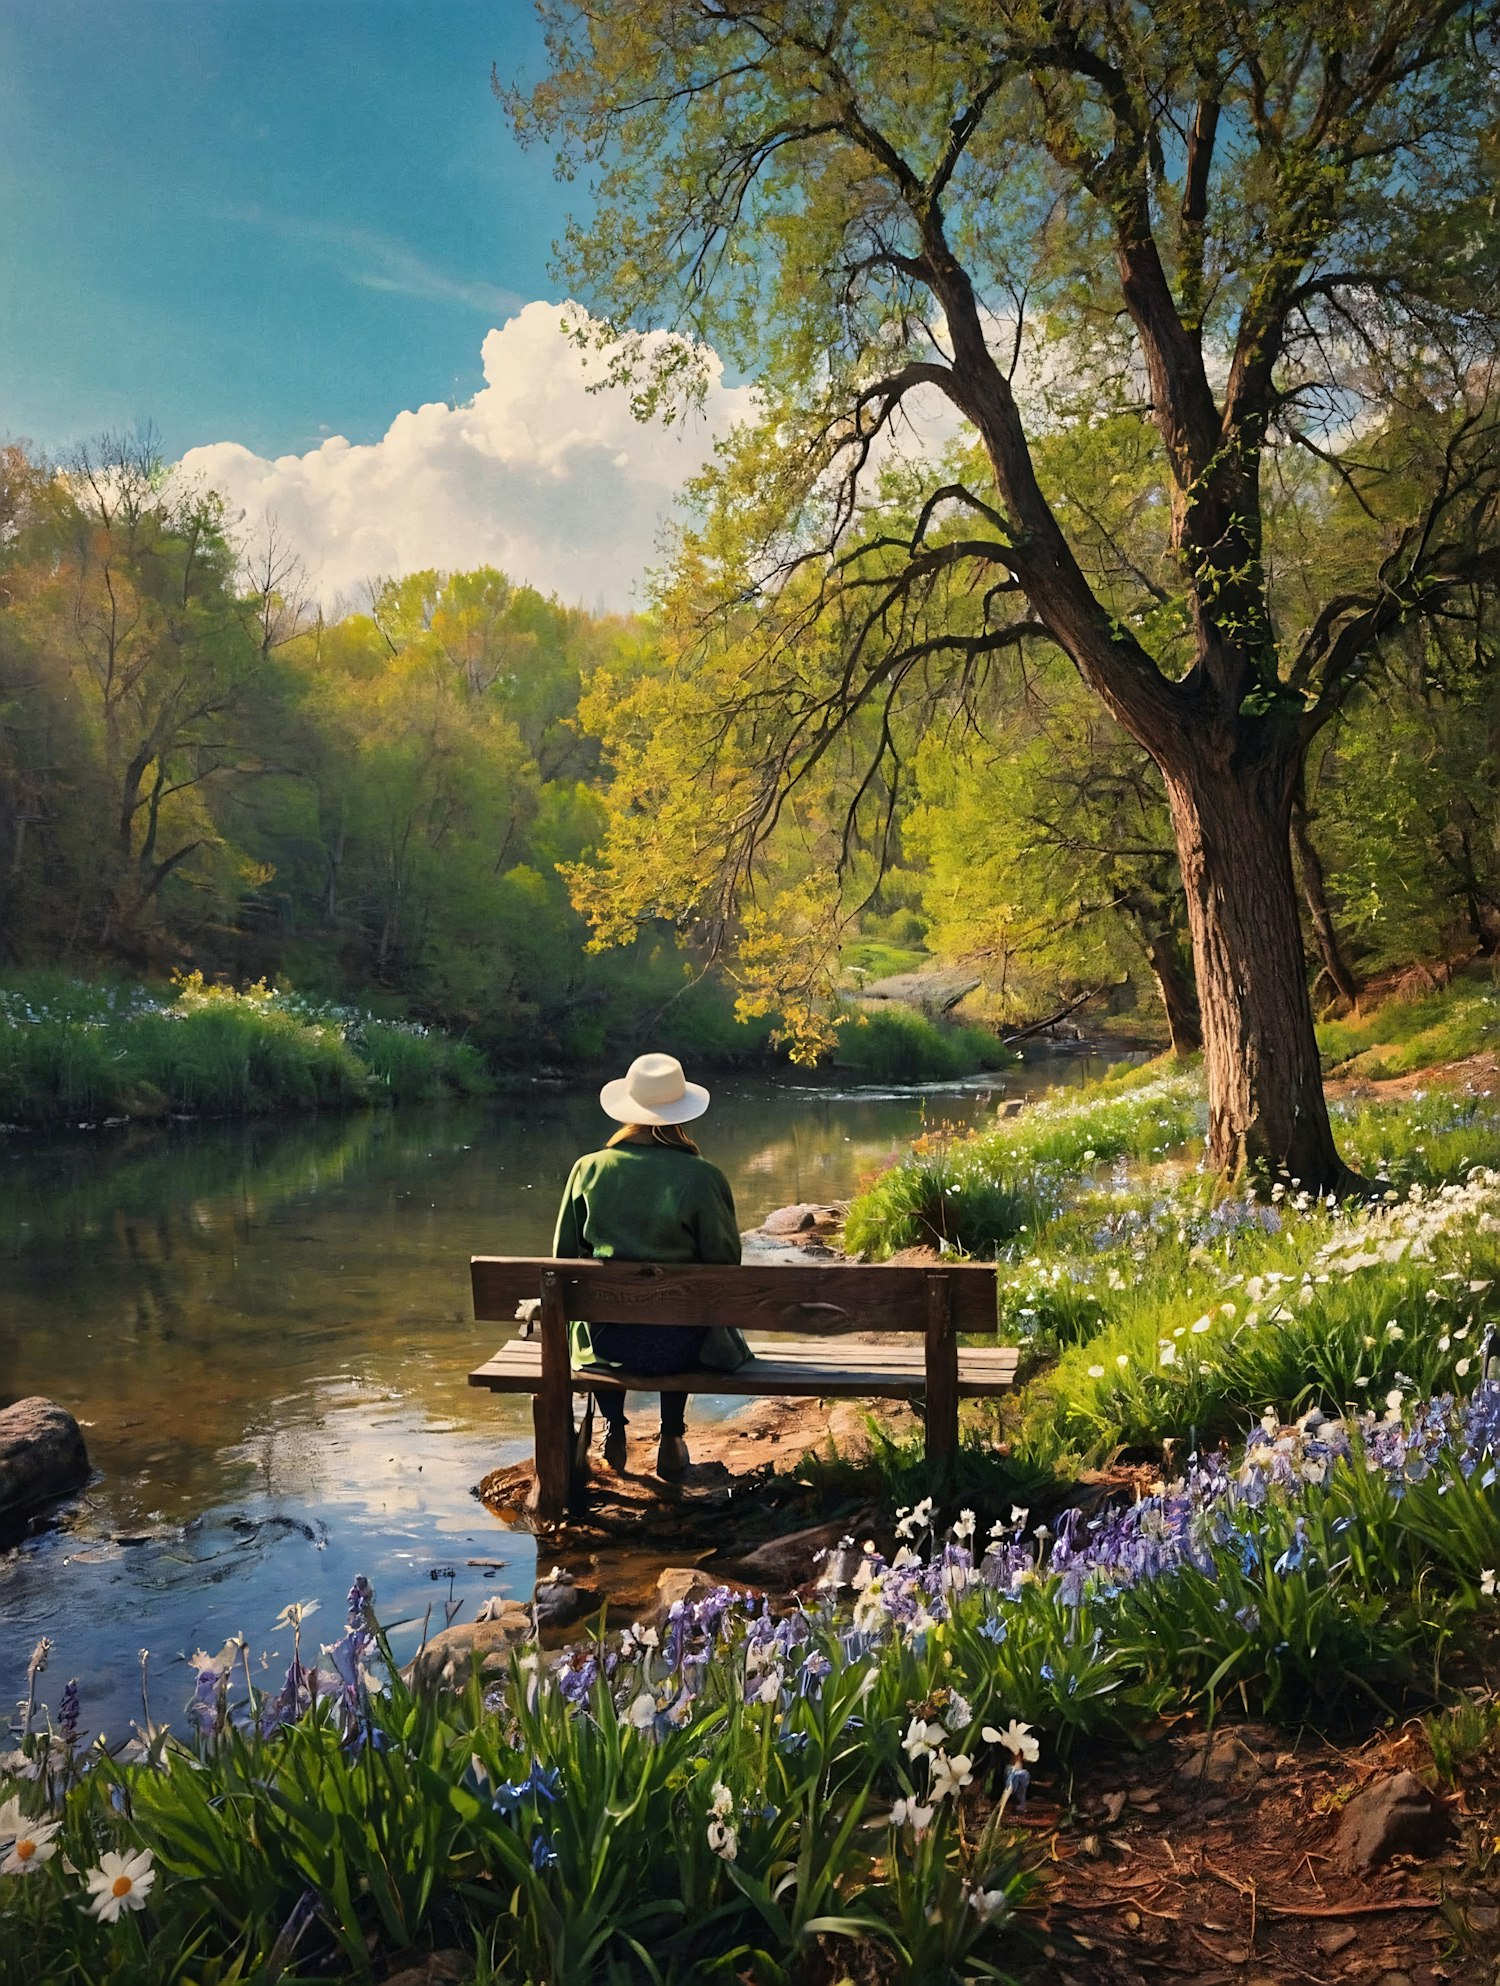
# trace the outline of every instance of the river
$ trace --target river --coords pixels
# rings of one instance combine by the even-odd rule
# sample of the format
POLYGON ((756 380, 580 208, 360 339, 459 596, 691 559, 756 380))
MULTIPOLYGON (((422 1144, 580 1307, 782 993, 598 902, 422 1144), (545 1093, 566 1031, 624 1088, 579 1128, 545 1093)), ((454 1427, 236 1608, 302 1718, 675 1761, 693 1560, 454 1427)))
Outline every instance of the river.
MULTIPOLYGON (((470 1492, 484 1472, 530 1452, 529 1402, 468 1389, 466 1373, 493 1349, 497 1328, 473 1323, 466 1270, 471 1253, 547 1253, 558 1194, 573 1158, 608 1133, 594 1095, 538 1088, 481 1105, 281 1122, 199 1123, 0 1138, 0 1402, 40 1392, 62 1402, 82 1422, 96 1475, 64 1520, 0 1555, 0 1697, 21 1694, 27 1657, 39 1634, 54 1640, 48 1696, 77 1676, 90 1728, 119 1738, 138 1709, 137 1651, 149 1648, 153 1716, 176 1716, 191 1687, 183 1657, 241 1632, 273 1664, 290 1653, 273 1620, 287 1601, 317 1599, 331 1640, 354 1574, 369 1574, 399 1653, 414 1646, 429 1607, 439 1627, 449 1598, 467 1609, 493 1591, 529 1596, 536 1562, 532 1538, 503 1530, 470 1492)), ((1042 1054, 984 1081, 917 1090, 848 1090, 731 1078, 719 1081, 701 1143, 729 1176, 745 1228, 789 1201, 840 1199, 923 1129, 988 1120, 998 1100, 1098 1073, 1093 1056, 1042 1054)))

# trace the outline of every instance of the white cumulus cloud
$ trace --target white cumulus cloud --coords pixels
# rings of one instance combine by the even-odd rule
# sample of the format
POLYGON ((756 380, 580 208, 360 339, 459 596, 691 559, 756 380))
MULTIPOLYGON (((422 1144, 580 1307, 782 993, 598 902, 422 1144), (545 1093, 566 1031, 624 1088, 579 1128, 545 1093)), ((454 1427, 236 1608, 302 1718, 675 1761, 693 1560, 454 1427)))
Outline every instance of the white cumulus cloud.
POLYGON ((484 386, 463 406, 431 403, 398 414, 381 440, 360 446, 336 435, 308 453, 267 459, 230 440, 191 449, 182 460, 183 474, 220 492, 250 532, 268 514, 301 555, 315 593, 326 601, 355 593, 366 580, 432 567, 458 571, 487 563, 565 602, 628 608, 655 553, 661 526, 678 493, 734 422, 752 416, 752 388, 727 386, 713 356, 704 410, 670 427, 634 420, 624 388, 587 389, 608 360, 581 352, 562 327, 580 318, 577 308, 532 301, 482 341, 484 386))

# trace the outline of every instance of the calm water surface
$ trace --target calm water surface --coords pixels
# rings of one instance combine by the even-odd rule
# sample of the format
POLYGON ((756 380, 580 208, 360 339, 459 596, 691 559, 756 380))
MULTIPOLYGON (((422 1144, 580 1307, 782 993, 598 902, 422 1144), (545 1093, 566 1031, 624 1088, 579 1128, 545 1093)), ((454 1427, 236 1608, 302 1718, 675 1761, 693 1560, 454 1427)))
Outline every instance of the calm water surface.
MULTIPOLYGON (((469 1492, 486 1470, 530 1453, 529 1402, 468 1389, 466 1372, 494 1349, 497 1327, 473 1323, 466 1270, 470 1253, 548 1253, 557 1198, 573 1159, 608 1134, 594 1095, 539 1090, 527 1100, 306 1122, 126 1128, 53 1138, 0 1136, 0 1402, 38 1392, 64 1403, 83 1423, 97 1477, 63 1525, 0 1555, 0 1700, 15 1698, 36 1636, 53 1637, 50 1698, 74 1675, 85 1691, 90 1728, 119 1736, 137 1708, 136 1650, 150 1648, 154 1715, 175 1714, 191 1688, 181 1657, 243 1631, 255 1652, 290 1654, 271 1624, 287 1600, 319 1598, 331 1640, 354 1573, 369 1573, 399 1652, 415 1644, 429 1605, 439 1626, 450 1594, 466 1611, 491 1591, 530 1595, 536 1556, 531 1538, 503 1530, 469 1492)), ((1101 1066, 1091 1056, 1045 1056, 977 1084, 898 1093, 722 1081, 701 1142, 729 1176, 745 1228, 790 1201, 839 1199, 926 1126, 984 1122, 1000 1097, 1083 1079, 1101 1066)))

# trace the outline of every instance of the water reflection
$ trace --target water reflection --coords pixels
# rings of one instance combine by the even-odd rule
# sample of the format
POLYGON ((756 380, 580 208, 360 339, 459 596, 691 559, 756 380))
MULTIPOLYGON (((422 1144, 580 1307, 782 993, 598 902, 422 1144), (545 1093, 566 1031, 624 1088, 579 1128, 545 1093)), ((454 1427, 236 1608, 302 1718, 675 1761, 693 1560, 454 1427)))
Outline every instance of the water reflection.
MULTIPOLYGON (((0 1691, 9 1687, 37 1631, 55 1635, 59 1673, 81 1675, 106 1696, 117 1726, 128 1711, 122 1685, 142 1638, 163 1654, 247 1631, 257 1644, 285 1599, 320 1594, 329 1608, 359 1569, 381 1581, 383 1610, 422 1616, 431 1569, 448 1555, 506 1557, 508 1589, 530 1586, 530 1541, 501 1535, 467 1490, 486 1469, 529 1448, 529 1404, 468 1389, 466 1372, 492 1349, 496 1331, 471 1319, 466 1260, 472 1252, 546 1253, 560 1185, 574 1157, 608 1131, 593 1096, 539 1089, 523 1101, 284 1124, 180 1125, 0 1142, 0 1399, 45 1392, 79 1416, 100 1475, 69 1528, 0 1559, 0 1691)), ((731 1177, 744 1226, 791 1200, 840 1198, 926 1124, 979 1122, 996 1098, 1087 1074, 1087 1058, 1050 1059, 981 1084, 924 1093, 837 1093, 748 1082, 720 1084, 703 1145, 731 1177)))

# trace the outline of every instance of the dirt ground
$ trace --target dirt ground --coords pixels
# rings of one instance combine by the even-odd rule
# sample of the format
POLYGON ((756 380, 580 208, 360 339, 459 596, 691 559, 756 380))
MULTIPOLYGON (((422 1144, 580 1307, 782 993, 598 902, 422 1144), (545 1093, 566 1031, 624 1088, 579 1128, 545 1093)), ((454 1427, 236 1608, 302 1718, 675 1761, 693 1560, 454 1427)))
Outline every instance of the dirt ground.
POLYGON ((1349 1749, 1266 1725, 1224 1724, 1208 1738, 1199 1723, 1185 1722, 1136 1753, 1100 1752, 1081 1763, 1064 1808, 1039 1798, 1026 1817, 1053 1878, 1045 1909, 1049 1977, 1079 1986, 1134 1986, 1141 1981, 1180 1979, 1208 1986, 1290 1981, 1488 1986, 1500 1976, 1500 1759, 1466 1776, 1419 1854, 1396 1854, 1366 1874, 1344 1867, 1335 1840, 1346 1807, 1359 1793, 1404 1769, 1436 1786, 1419 1721, 1349 1749))

